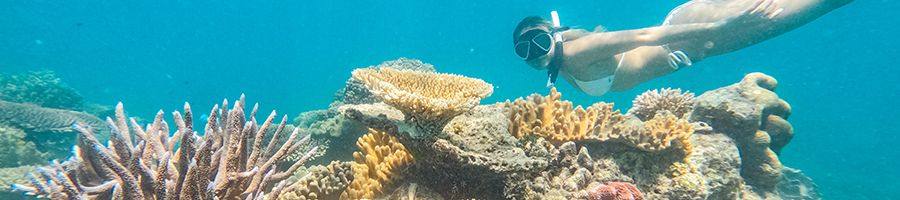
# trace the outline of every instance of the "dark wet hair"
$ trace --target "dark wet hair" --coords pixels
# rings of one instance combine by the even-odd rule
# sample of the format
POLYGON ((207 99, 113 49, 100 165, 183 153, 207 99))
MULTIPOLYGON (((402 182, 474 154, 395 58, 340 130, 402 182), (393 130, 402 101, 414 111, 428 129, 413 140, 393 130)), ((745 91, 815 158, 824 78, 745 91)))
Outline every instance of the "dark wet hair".
POLYGON ((529 16, 525 18, 518 24, 513 33, 513 44, 517 43, 519 38, 524 32, 524 30, 545 26, 549 28, 553 26, 550 21, 538 16, 529 16))

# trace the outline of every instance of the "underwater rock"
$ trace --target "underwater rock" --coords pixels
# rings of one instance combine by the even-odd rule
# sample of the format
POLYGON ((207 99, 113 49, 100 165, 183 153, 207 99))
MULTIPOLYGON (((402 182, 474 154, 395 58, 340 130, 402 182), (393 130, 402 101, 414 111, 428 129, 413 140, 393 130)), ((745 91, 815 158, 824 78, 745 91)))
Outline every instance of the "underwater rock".
POLYGON ((769 76, 761 73, 752 73, 745 76, 741 82, 729 86, 706 92, 699 96, 690 117, 692 121, 706 122, 712 127, 714 131, 724 133, 733 138, 740 151, 742 160, 741 173, 747 183, 759 192, 773 192, 781 174, 782 165, 777 156, 778 151, 789 142, 793 134, 793 129, 786 119, 790 114, 790 105, 773 93, 778 81, 769 76))
POLYGON ((0 74, 0 100, 21 103, 28 103, 37 105, 42 107, 71 110, 81 110, 85 106, 82 97, 73 89, 65 84, 56 76, 53 71, 33 71, 19 74, 9 75, 0 74))
POLYGON ((777 187, 778 194, 782 199, 799 200, 818 200, 823 198, 817 189, 817 186, 812 179, 804 174, 799 170, 787 167, 782 167, 782 175, 777 187))
POLYGON ((72 124, 81 123, 89 125, 104 133, 97 137, 104 141, 108 136, 106 134, 108 127, 104 121, 92 115, 81 112, 40 107, 35 105, 10 102, 0 101, 0 126, 4 126, 23 130, 26 134, 22 139, 23 142, 32 143, 39 152, 48 153, 50 157, 37 157, 40 158, 53 158, 62 159, 70 154, 70 149, 75 143, 77 131, 72 128, 72 124))

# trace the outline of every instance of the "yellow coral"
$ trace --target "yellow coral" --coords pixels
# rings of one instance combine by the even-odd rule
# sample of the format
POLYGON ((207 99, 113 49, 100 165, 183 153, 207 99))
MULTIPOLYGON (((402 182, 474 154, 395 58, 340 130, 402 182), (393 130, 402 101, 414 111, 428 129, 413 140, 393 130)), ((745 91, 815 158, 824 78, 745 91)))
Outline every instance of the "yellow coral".
POLYGON ((537 94, 533 94, 526 99, 519 98, 513 102, 506 102, 505 106, 509 115, 511 122, 509 126, 510 133, 519 138, 529 135, 535 135, 547 138, 553 141, 561 142, 585 139, 594 135, 597 135, 610 130, 610 125, 617 121, 621 120, 622 117, 619 111, 613 111, 613 105, 600 102, 584 109, 580 106, 573 108, 572 102, 568 101, 561 101, 561 94, 553 87, 548 96, 541 96, 537 94))
POLYGON ((376 96, 388 104, 402 111, 407 119, 422 122, 438 122, 441 126, 452 118, 469 110, 478 104, 480 100, 491 95, 493 91, 493 86, 481 80, 458 75, 395 69, 391 68, 371 69, 354 69, 352 77, 361 82, 376 96))
POLYGON ((658 113, 651 119, 645 122, 644 126, 646 134, 639 134, 644 137, 637 140, 645 142, 636 145, 640 148, 647 150, 662 150, 674 145, 679 145, 688 155, 691 151, 692 147, 689 141, 690 136, 693 134, 693 125, 686 120, 680 118, 670 113, 667 112, 663 113, 658 113))
POLYGON ((386 187, 390 186, 393 181, 399 179, 401 170, 413 162, 413 157, 407 150, 398 140, 397 138, 384 132, 373 129, 369 129, 369 133, 359 138, 357 144, 359 151, 353 154, 355 162, 351 167, 353 174, 353 180, 348 187, 341 195, 341 199, 371 199, 384 192, 386 187))
POLYGON ((693 126, 687 121, 667 112, 657 114, 654 118, 644 122, 636 118, 623 115, 617 110, 613 110, 613 105, 601 102, 596 103, 586 109, 578 106, 573 109, 572 102, 560 100, 562 95, 553 87, 547 97, 534 94, 525 99, 520 98, 513 102, 507 101, 505 105, 510 121, 508 129, 515 137, 520 138, 530 135, 539 136, 558 143, 570 141, 589 140, 604 142, 609 141, 622 142, 646 151, 658 151, 670 148, 675 144, 687 153, 692 149, 688 140, 693 131, 693 126))

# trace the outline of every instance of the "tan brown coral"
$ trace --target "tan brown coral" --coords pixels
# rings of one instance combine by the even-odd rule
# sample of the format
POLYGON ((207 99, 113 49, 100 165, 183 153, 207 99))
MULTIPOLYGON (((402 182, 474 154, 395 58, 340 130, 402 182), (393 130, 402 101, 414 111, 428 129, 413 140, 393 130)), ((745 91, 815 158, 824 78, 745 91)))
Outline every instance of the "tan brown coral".
POLYGON ((358 69, 353 71, 353 78, 363 83, 373 94, 386 103, 402 111, 407 119, 413 121, 419 126, 430 128, 439 128, 446 124, 449 120, 479 104, 480 100, 491 95, 493 91, 493 86, 481 80, 458 75, 415 71, 390 68, 383 68, 379 69, 358 69))
POLYGON ((341 199, 371 199, 383 193, 393 182, 401 177, 400 172, 407 166, 413 162, 413 157, 399 141, 396 137, 382 131, 370 129, 369 133, 359 138, 357 144, 359 151, 353 154, 355 162, 351 167, 353 174, 353 180, 347 188, 341 195, 341 199))
POLYGON ((612 141, 624 143, 646 151, 659 151, 673 147, 673 140, 684 145, 677 146, 685 152, 690 152, 690 145, 687 140, 693 132, 693 126, 688 122, 667 112, 661 113, 652 119, 644 122, 636 118, 623 115, 617 110, 613 110, 613 105, 601 102, 596 103, 586 109, 578 106, 573 109, 571 101, 561 101, 561 95, 555 88, 551 88, 549 96, 532 95, 525 99, 520 98, 513 102, 507 101, 505 105, 510 121, 509 129, 510 133, 519 138, 531 135, 539 136, 558 143, 569 141, 590 140, 605 142, 612 141))

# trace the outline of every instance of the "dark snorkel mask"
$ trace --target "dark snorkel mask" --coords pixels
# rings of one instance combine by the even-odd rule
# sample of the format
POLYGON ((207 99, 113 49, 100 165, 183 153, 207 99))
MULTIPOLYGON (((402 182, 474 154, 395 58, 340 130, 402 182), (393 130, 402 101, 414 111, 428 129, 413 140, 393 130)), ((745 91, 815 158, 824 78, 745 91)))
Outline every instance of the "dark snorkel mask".
POLYGON ((553 56, 548 64, 548 77, 547 88, 552 87, 555 83, 558 77, 559 69, 564 54, 562 46, 564 41, 562 34, 562 31, 568 30, 570 28, 560 26, 559 18, 556 11, 551 11, 551 16, 553 24, 549 32, 541 29, 536 29, 530 30, 522 34, 519 41, 515 45, 516 54, 525 61, 532 61, 543 57, 550 53, 550 49, 554 50, 553 56))

